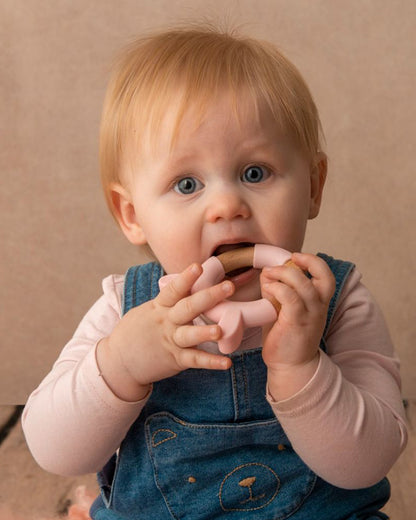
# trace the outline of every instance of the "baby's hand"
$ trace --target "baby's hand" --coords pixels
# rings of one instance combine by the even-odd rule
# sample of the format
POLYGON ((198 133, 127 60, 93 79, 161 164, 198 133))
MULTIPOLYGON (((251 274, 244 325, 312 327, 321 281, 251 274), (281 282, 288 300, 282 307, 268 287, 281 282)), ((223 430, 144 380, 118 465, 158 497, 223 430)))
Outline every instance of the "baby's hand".
POLYGON ((144 397, 149 390, 149 384, 174 375, 188 368, 199 368, 221 370, 228 369, 232 363, 229 358, 197 349, 196 345, 208 341, 218 341, 223 333, 218 325, 194 326, 191 321, 233 294, 234 285, 229 280, 192 294, 191 288, 202 272, 201 265, 193 264, 164 287, 156 298, 130 310, 120 321, 109 337, 101 341, 97 353, 97 361, 105 381, 115 394, 121 398, 130 401, 138 400, 144 397))
POLYGON ((300 269, 283 266, 264 268, 261 277, 261 288, 263 297, 276 300, 282 305, 276 322, 263 328, 263 358, 268 368, 268 377, 269 391, 276 400, 286 399, 301 389, 315 373, 319 359, 318 352, 321 338, 326 322, 328 306, 335 289, 335 281, 332 273, 325 261, 315 255, 296 253, 292 255, 292 260, 300 269), (308 271, 311 276, 310 280, 303 271, 308 271))

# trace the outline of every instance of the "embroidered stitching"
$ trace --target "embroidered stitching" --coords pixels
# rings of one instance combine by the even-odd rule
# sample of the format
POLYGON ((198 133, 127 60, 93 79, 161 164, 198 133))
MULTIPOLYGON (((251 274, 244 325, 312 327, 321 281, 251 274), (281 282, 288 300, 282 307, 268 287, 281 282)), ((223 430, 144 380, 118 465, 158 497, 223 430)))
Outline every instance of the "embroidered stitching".
MULTIPOLYGON (((201 423, 191 423, 179 418, 168 412, 159 412, 154 416, 166 417, 186 428, 200 430, 223 430, 232 429, 236 427, 236 423, 211 423, 207 424, 201 423)), ((273 418, 256 421, 251 421, 244 423, 238 423, 238 428, 248 429, 255 428, 259 426, 279 426, 280 424, 276 418, 273 418)))
POLYGON ((246 407, 245 414, 247 418, 251 413, 251 408, 250 404, 249 395, 248 382, 246 365, 245 361, 246 357, 247 356, 243 355, 242 360, 242 369, 244 385, 244 393, 245 409, 246 407))
POLYGON ((253 496, 253 492, 252 488, 257 479, 257 478, 253 476, 254 477, 248 477, 240 481, 238 484, 241 487, 247 488, 249 491, 249 497, 245 500, 239 503, 244 504, 248 502, 253 502, 264 498, 267 495, 264 493, 262 494, 257 496, 253 496))
MULTIPOLYGON (((280 479, 272 468, 261 463, 248 463, 236 467, 236 468, 226 475, 221 484, 219 494, 219 499, 222 510, 227 512, 232 511, 255 511, 267 507, 276 497, 280 488, 280 479), (276 480, 276 490, 270 499, 265 503, 256 507, 248 508, 226 507, 223 502, 223 488, 226 481, 236 472, 243 468, 247 468, 253 466, 258 466, 264 468, 272 473, 276 480)), ((238 484, 242 487, 249 489, 249 499, 239 502, 242 505, 248 502, 254 502, 263 498, 267 495, 264 494, 253 497, 252 487, 256 481, 256 477, 249 477, 242 479, 238 484)))
POLYGON ((166 442, 174 439, 177 438, 177 434, 171 430, 166 428, 162 428, 157 430, 152 434, 152 447, 157 447, 166 442), (157 442, 155 442, 155 437, 162 432, 171 434, 170 436, 166 437, 161 440, 157 442))
POLYGON ((232 380, 233 400, 235 409, 235 413, 234 414, 235 420, 238 420, 240 415, 238 399, 238 391, 236 378, 234 362, 233 364, 230 371, 231 371, 232 380))

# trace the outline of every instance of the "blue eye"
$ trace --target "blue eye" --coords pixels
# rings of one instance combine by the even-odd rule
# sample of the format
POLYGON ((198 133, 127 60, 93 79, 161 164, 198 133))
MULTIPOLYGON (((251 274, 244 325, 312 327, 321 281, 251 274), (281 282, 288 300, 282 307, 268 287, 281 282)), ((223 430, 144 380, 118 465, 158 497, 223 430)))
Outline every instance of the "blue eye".
POLYGON ((203 186, 200 181, 192 177, 186 177, 181 179, 175 184, 173 189, 178 193, 186 195, 195 193, 195 192, 200 190, 203 186))
POLYGON ((243 173, 242 180, 249 183, 258 183, 262 181, 263 181, 266 176, 266 173, 262 167, 258 166, 249 166, 243 173))

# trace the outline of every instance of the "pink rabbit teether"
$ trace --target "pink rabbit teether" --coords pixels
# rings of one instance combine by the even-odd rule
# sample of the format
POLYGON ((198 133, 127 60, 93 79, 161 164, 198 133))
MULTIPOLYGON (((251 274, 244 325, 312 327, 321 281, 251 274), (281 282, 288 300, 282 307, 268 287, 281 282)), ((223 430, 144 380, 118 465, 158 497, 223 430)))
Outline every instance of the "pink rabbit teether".
MULTIPOLYGON (((223 336, 218 343, 220 351, 226 355, 236 350, 241 342, 245 328, 261 326, 276 320, 280 306, 277 301, 275 305, 267 299, 263 298, 258 300, 246 302, 226 300, 205 313, 207 317, 220 326, 223 332, 223 336)), ((262 268, 266 266, 273 266, 286 264, 290 261, 291 253, 279 247, 261 244, 254 246, 232 250, 209 258, 202 264, 203 272, 192 288, 192 293, 218 283, 225 277, 226 273, 239 268, 249 266, 256 268, 262 268)), ((158 284, 161 288, 167 284, 171 278, 178 275, 172 274, 161 278, 158 284)))

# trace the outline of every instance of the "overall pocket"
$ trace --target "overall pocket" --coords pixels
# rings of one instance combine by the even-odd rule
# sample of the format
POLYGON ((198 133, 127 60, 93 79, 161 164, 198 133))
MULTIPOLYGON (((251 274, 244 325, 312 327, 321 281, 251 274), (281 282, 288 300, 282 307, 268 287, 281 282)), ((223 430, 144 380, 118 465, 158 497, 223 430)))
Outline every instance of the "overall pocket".
POLYGON ((243 512, 245 518, 277 520, 283 520, 299 509, 312 491, 317 477, 301 460, 293 450, 277 419, 230 424, 195 424, 186 422, 168 413, 163 412, 148 417, 145 427, 147 447, 153 466, 155 481, 173 518, 195 520, 223 518, 233 518, 241 520, 243 512))

